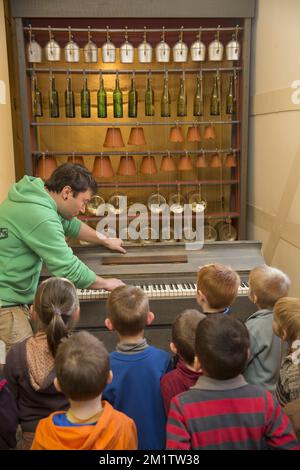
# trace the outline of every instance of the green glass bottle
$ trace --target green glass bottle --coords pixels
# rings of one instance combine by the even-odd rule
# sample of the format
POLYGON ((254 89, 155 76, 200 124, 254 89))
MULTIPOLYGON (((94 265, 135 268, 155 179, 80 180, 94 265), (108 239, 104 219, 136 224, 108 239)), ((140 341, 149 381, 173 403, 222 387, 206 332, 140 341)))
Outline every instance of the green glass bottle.
POLYGON ((134 118, 137 117, 138 105, 138 94, 136 89, 135 82, 134 78, 131 78, 131 87, 128 94, 128 117, 134 118))
POLYGON ((166 75, 165 74, 163 91, 161 99, 161 117, 170 117, 171 115, 171 101, 168 84, 168 76, 166 75))
POLYGON ((88 88, 87 79, 86 75, 85 77, 84 75, 83 82, 83 87, 81 91, 81 117, 84 118, 89 118, 91 117, 90 98, 90 92, 88 88))
POLYGON ((74 118, 75 116, 75 104, 74 93, 72 89, 72 81, 71 77, 67 77, 67 88, 65 91, 65 113, 67 118, 74 118))
POLYGON ((234 80, 233 73, 230 77, 230 81, 228 91, 226 98, 226 114, 227 114, 231 115, 236 113, 236 99, 234 85, 234 80))
POLYGON ((49 111, 50 117, 54 118, 58 118, 59 116, 59 100, 58 93, 55 87, 55 79, 52 75, 50 78, 49 103, 49 111))
POLYGON ((43 112, 42 95, 39 89, 38 88, 37 81, 37 77, 34 75, 32 78, 32 87, 31 91, 32 95, 32 113, 34 117, 41 117, 43 116, 43 112))
POLYGON ((211 95, 210 108, 210 114, 216 116, 216 115, 220 115, 220 102, 219 83, 219 79, 216 73, 214 80, 214 82, 211 95))
POLYGON ((145 93, 145 116, 154 116, 155 114, 155 106, 154 91, 151 85, 151 80, 149 76, 147 79, 147 87, 145 93))
POLYGON ((202 75, 199 75, 197 78, 196 90, 195 92, 193 106, 193 115, 196 116, 202 116, 204 111, 203 89, 203 82, 202 75))
POLYGON ((115 81, 115 88, 113 94, 113 103, 114 117, 117 118, 122 118, 123 116, 123 95, 119 85, 119 77, 117 73, 115 81))
POLYGON ((185 79, 181 77, 180 81, 180 85, 179 92, 177 100, 177 116, 186 116, 187 114, 187 96, 185 83, 185 79))
POLYGON ((106 118, 107 116, 107 94, 104 85, 104 81, 102 75, 100 75, 100 81, 99 88, 97 94, 97 114, 98 118, 106 118))

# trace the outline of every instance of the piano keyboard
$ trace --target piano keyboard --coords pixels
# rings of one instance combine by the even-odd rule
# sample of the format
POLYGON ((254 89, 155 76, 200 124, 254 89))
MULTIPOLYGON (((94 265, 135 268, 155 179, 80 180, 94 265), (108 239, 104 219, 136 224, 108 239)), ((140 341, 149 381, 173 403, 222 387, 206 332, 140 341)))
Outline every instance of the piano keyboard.
MULTIPOLYGON (((184 283, 179 283, 157 284, 134 284, 135 286, 140 288, 146 293, 149 298, 178 297, 195 297, 196 293, 197 287, 196 283, 191 283, 188 282, 184 283)), ((108 297, 109 292, 99 289, 98 290, 92 289, 77 289, 77 293, 79 300, 87 300, 104 299, 108 297)), ((248 283, 242 282, 238 290, 238 296, 248 296, 249 287, 248 283)))

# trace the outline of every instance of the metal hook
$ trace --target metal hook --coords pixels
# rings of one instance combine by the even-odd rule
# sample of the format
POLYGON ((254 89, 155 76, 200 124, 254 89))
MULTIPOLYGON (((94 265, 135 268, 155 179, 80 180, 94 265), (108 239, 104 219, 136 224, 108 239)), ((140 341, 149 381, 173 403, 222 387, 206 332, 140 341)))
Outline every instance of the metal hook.
POLYGON ((71 42, 73 38, 72 31, 71 30, 71 26, 68 26, 69 41, 71 42))
POLYGON ((88 27, 88 42, 91 42, 92 37, 90 29, 92 28, 89 26, 88 27))

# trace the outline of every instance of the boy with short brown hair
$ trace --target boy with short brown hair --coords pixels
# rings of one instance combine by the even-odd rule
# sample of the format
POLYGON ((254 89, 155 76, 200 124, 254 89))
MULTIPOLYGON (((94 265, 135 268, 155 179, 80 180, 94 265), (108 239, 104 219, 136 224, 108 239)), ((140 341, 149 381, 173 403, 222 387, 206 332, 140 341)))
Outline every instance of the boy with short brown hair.
POLYGON ((168 413, 171 399, 175 396, 187 390, 195 384, 202 372, 196 368, 194 364, 195 354, 195 336, 198 323, 205 318, 205 315, 197 310, 190 309, 192 310, 186 310, 177 316, 172 326, 172 341, 170 344, 170 348, 173 353, 178 359, 175 369, 163 376, 161 380, 161 388, 166 414, 168 413))
POLYGON ((171 369, 172 361, 168 353, 153 346, 149 346, 144 336, 144 329, 146 325, 150 325, 154 318, 154 314, 149 309, 148 297, 141 289, 131 286, 123 286, 114 290, 108 298, 107 307, 108 318, 104 321, 109 330, 116 330, 120 339, 115 352, 110 353, 111 366, 114 376, 112 383, 107 386, 104 392, 104 397, 117 409, 124 412, 134 420, 137 427, 139 448, 145 450, 160 450, 165 448, 165 415, 160 388, 160 378, 171 369))
POLYGON ((72 336, 60 344, 55 358, 56 378, 54 382, 57 389, 63 392, 70 402, 70 407, 68 411, 58 412, 53 413, 47 418, 40 420, 31 449, 36 450, 137 450, 137 440, 135 424, 132 420, 112 407, 108 402, 102 401, 102 392, 107 383, 111 382, 112 376, 109 365, 109 356, 102 342, 89 333, 83 331, 72 336))
POLYGON ((249 275, 249 299, 258 306, 258 310, 250 316, 246 322, 250 335, 250 347, 251 355, 243 375, 249 383, 260 385, 274 393, 277 384, 282 356, 282 343, 279 337, 274 334, 272 329, 273 317, 273 308, 276 302, 281 298, 287 296, 290 286, 290 281, 287 275, 278 269, 265 265, 254 268, 249 275))
POLYGON ((237 295, 240 284, 240 277, 231 267, 219 264, 209 264, 204 266, 199 270, 197 280, 197 302, 201 307, 204 314, 226 314, 234 301, 237 295))

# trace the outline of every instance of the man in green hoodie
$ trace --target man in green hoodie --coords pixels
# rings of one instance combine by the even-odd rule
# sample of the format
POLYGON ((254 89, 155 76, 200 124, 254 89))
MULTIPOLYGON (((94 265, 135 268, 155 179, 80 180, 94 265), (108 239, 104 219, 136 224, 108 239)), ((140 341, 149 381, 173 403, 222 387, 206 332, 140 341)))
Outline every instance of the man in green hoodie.
POLYGON ((51 275, 68 278, 78 288, 104 289, 110 291, 124 283, 117 279, 105 279, 98 276, 73 254, 65 239, 66 236, 75 237, 81 240, 102 245, 112 250, 125 252, 120 239, 109 239, 100 235, 93 229, 75 217, 85 211, 85 207, 97 188, 97 184, 87 169, 81 166, 67 163, 58 167, 46 183, 39 178, 25 176, 10 189, 7 198, 0 206, 0 364, 5 363, 5 356, 12 345, 24 339, 32 334, 28 313, 27 304, 32 303, 38 283, 43 261, 51 275))

